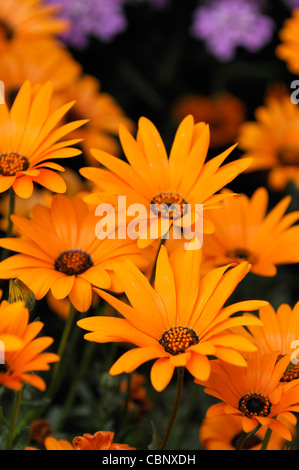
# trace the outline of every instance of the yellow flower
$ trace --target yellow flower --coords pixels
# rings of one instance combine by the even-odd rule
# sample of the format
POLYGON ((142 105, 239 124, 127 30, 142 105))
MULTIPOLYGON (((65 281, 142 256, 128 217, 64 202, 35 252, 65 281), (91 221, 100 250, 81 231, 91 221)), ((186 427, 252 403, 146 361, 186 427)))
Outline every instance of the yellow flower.
POLYGON ((172 377, 175 368, 183 366, 194 376, 206 380, 210 373, 210 354, 232 363, 245 366, 245 361, 239 351, 250 351, 255 349, 251 342, 240 336, 225 333, 226 329, 238 325, 259 324, 260 320, 253 315, 230 317, 234 313, 246 310, 254 310, 267 303, 260 301, 246 301, 222 307, 249 269, 248 263, 243 263, 235 267, 228 266, 211 271, 200 280, 201 250, 189 251, 179 247, 168 257, 166 248, 162 245, 157 262, 154 288, 132 262, 128 261, 115 267, 115 272, 131 305, 121 301, 106 292, 96 289, 99 294, 118 311, 122 314, 124 318, 106 317, 90 317, 79 321, 77 325, 90 332, 85 335, 86 340, 103 343, 117 341, 131 343, 137 346, 123 354, 110 369, 110 374, 114 375, 132 372, 143 363, 155 359, 151 372, 151 382, 156 390, 161 391, 167 386, 172 377))

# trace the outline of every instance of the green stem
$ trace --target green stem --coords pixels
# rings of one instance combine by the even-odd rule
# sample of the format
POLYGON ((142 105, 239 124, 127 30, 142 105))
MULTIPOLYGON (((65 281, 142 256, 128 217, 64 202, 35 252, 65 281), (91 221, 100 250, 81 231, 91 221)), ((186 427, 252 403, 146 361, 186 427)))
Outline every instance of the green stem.
MULTIPOLYGON (((8 192, 9 198, 9 205, 7 226, 6 237, 9 238, 12 236, 13 227, 13 223, 11 219, 11 215, 13 215, 15 210, 15 193, 12 187, 11 187, 8 192)), ((1 261, 7 258, 9 254, 9 250, 4 248, 1 257, 1 261)))
POLYGON ((20 408, 22 396, 22 388, 16 395, 15 399, 15 403, 13 413, 11 424, 8 435, 6 446, 6 450, 11 450, 12 448, 17 419, 20 408))
POLYGON ((45 394, 43 399, 44 405, 40 407, 34 409, 26 415, 18 427, 18 431, 21 429, 33 420, 42 415, 47 409, 53 399, 58 388, 60 383, 62 362, 63 357, 70 333, 72 326, 74 322, 76 311, 71 303, 69 314, 67 318, 62 336, 60 342, 57 353, 60 359, 55 365, 52 377, 51 382, 45 394))
POLYGON ((60 360, 55 364, 51 383, 46 394, 46 396, 52 399, 54 396, 59 385, 60 379, 60 372, 62 368, 62 361, 70 334, 74 321, 76 310, 71 303, 70 308, 68 316, 65 325, 57 353, 60 358, 60 360))
POLYGON ((183 367, 177 367, 177 376, 176 393, 174 402, 172 410, 169 419, 164 435, 160 444, 159 450, 164 450, 166 446, 168 441, 175 421, 179 407, 183 391, 184 375, 185 368, 183 367))
POLYGON ((241 437, 240 437, 236 446, 236 450, 242 450, 243 447, 246 442, 251 439, 260 428, 261 426, 260 422, 251 432, 247 433, 246 432, 242 433, 241 437))
POLYGON ((272 429, 268 428, 263 441, 261 448, 261 450, 267 450, 267 447, 272 434, 272 429))
POLYGON ((155 274, 157 265, 157 261, 161 247, 166 243, 167 239, 165 238, 166 239, 161 239, 159 249, 158 249, 156 258, 154 263, 150 280, 150 284, 153 285, 155 278, 155 274))
POLYGON ((78 386, 82 378, 87 371, 90 360, 93 354, 95 349, 96 343, 88 343, 85 348, 80 366, 77 371, 75 376, 73 380, 67 396, 64 402, 63 408, 61 414, 56 430, 61 430, 75 400, 78 386))

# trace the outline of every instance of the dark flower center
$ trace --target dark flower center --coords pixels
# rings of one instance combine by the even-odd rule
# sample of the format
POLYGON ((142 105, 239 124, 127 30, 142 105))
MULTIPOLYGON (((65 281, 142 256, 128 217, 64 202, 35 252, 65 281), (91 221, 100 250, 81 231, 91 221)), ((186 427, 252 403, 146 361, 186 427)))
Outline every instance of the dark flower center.
POLYGON ((161 193, 153 197, 151 201, 151 208, 155 214, 161 216, 159 217, 166 218, 172 220, 180 218, 185 214, 186 208, 186 202, 183 197, 176 193, 168 192, 164 192, 166 193, 161 193))
POLYGON ((166 352, 170 353, 172 355, 176 355, 184 352, 191 346, 199 343, 199 339, 195 331, 187 327, 176 326, 170 329, 163 333, 162 338, 158 341, 162 345, 166 352))
POLYGON ((0 19, 0 34, 2 33, 4 37, 7 41, 9 41, 13 38, 14 34, 14 32, 12 28, 3 20, 0 19))
POLYGON ((256 393, 248 393, 240 399, 239 404, 239 410, 244 413, 244 415, 250 418, 254 416, 261 416, 265 417, 269 415, 271 410, 271 404, 268 398, 262 394, 256 393))
POLYGON ((24 156, 14 152, 8 152, 10 153, 5 153, 0 155, 0 174, 4 176, 15 176, 17 172, 22 171, 26 171, 29 167, 29 163, 28 159, 24 156))
POLYGON ((282 382, 289 382, 291 381, 299 378, 299 364, 294 364, 291 362, 290 362, 287 367, 282 376, 280 380, 282 382))
POLYGON ((251 264, 253 264, 257 262, 255 255, 248 250, 243 248, 235 248, 237 249, 228 250, 225 255, 226 257, 231 258, 238 261, 247 261, 251 264))
POLYGON ((285 166, 298 166, 299 164, 299 149, 288 147, 280 149, 277 153, 277 156, 281 164, 285 166))
POLYGON ((70 250, 62 253, 55 261, 55 270, 62 272, 62 273, 70 276, 73 275, 77 275, 81 274, 93 266, 93 263, 89 254, 78 250, 70 250))

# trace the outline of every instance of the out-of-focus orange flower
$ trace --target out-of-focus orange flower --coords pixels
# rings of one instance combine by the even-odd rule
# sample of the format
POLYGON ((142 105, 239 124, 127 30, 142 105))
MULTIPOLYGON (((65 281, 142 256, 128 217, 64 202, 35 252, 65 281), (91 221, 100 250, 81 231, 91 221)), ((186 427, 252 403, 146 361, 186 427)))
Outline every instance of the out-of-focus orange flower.
MULTIPOLYGON (((65 439, 56 439, 51 436, 49 436, 45 438, 44 442, 45 450, 56 450, 54 451, 61 450, 75 450, 75 449, 71 443, 65 439)), ((31 446, 27 446, 25 450, 30 450, 28 451, 36 450, 40 450, 36 448, 31 446)))
MULTIPOLYGON (((83 436, 77 436, 72 440, 72 444, 68 441, 64 439, 56 439, 51 436, 46 437, 44 443, 46 450, 111 450, 136 450, 136 449, 125 444, 113 443, 114 436, 114 432, 106 431, 99 431, 94 434, 85 433, 83 436)), ((32 447, 27 447, 26 450, 37 450, 36 448, 32 447)))
POLYGON ((88 310, 92 301, 92 286, 114 290, 114 264, 125 259, 130 259, 142 268, 146 268, 152 262, 150 249, 145 251, 138 248, 135 241, 130 239, 98 239, 95 233, 95 229, 98 219, 94 213, 80 197, 71 200, 63 195, 54 195, 50 207, 38 204, 33 208, 31 220, 20 216, 12 216, 12 220, 22 237, 6 238, 1 239, 0 245, 18 253, 0 263, 0 278, 8 279, 17 277, 27 285, 34 293, 37 300, 43 298, 50 289, 56 299, 63 299, 67 297, 76 309, 82 312, 88 310))
POLYGON ((123 393, 129 393, 128 407, 128 411, 134 414, 135 419, 138 420, 144 415, 149 413, 153 406, 151 401, 149 400, 145 386, 146 378, 143 374, 133 373, 131 377, 129 392, 127 391, 128 387, 128 380, 124 379, 121 383, 120 390, 123 393))
POLYGON ((179 98, 176 102, 173 109, 173 115, 176 120, 180 122, 186 115, 190 114, 194 116, 195 122, 206 122, 209 124, 211 136, 211 147, 219 147, 235 143, 239 128, 246 118, 246 111, 245 104, 239 98, 228 92, 223 92, 210 97, 197 94, 188 94, 179 98))
POLYGON ((271 189, 278 190, 284 189, 288 182, 292 181, 299 187, 299 107, 293 104, 289 96, 285 96, 282 100, 268 99, 267 104, 256 109, 255 115, 257 121, 244 123, 240 128, 240 133, 238 139, 240 147, 244 152, 244 157, 249 157, 253 158, 253 162, 248 169, 248 171, 268 170, 268 183, 271 189))
POLYGON ((277 57, 286 62, 288 68, 292 73, 297 74, 299 73, 299 39, 298 35, 299 21, 299 8, 293 10, 291 18, 286 19, 282 28, 279 33, 281 44, 277 45, 276 52, 277 57))
POLYGON ((251 272, 263 276, 273 276, 277 274, 277 265, 299 263, 299 225, 294 225, 299 219, 299 211, 295 211, 285 214, 291 200, 290 195, 284 198, 267 213, 267 208, 269 197, 267 190, 262 187, 256 190, 250 198, 244 194, 223 201, 222 208, 211 213, 210 217, 215 226, 215 233, 204 236, 203 245, 204 260, 203 264, 206 269, 231 263, 239 263, 245 260, 251 264, 251 272))
POLYGON ((200 279, 201 250, 190 251, 178 248, 168 257, 166 247, 162 246, 157 259, 154 288, 133 263, 128 260, 115 268, 115 273, 131 305, 103 291, 95 289, 110 305, 122 314, 124 318, 97 316, 85 318, 78 321, 78 326, 90 332, 85 335, 86 340, 102 343, 114 341, 135 344, 136 348, 130 349, 121 356, 110 369, 110 375, 133 372, 139 366, 147 361, 155 359, 151 372, 151 381, 154 388, 159 391, 164 390, 169 383, 176 367, 185 367, 195 377, 207 379, 210 373, 210 355, 217 356, 234 364, 247 365, 239 351, 249 351, 253 348, 252 343, 237 335, 226 335, 225 330, 235 325, 260 322, 254 315, 248 315, 229 318, 233 313, 249 310, 255 310, 265 302, 256 300, 241 302, 222 308, 225 302, 250 269, 248 263, 243 263, 228 270, 228 266, 211 271, 204 277, 200 279))
POLYGON ((46 389, 46 384, 42 378, 35 373, 38 371, 44 371, 50 368, 49 364, 59 360, 59 356, 53 353, 44 351, 52 344, 53 339, 49 337, 39 335, 44 325, 39 321, 29 322, 29 313, 22 301, 11 303, 3 300, 0 305, 0 339, 4 345, 4 363, 0 365, 0 384, 14 390, 21 390, 23 383, 27 383, 36 388, 43 391, 46 389))
POLYGON ((25 42, 28 39, 53 38, 57 35, 68 30, 69 26, 67 21, 54 15, 58 12, 58 6, 47 5, 41 0, 8 0, 1 3, 0 16, 0 51, 5 50, 8 46, 15 41, 25 42))
MULTIPOLYGON (((210 417, 206 417, 203 421, 200 428, 199 435, 200 441, 206 450, 235 450, 240 439, 243 433, 242 420, 242 416, 230 415, 221 415, 223 416, 210 417)), ((252 437, 248 439, 242 447, 243 450, 260 450, 261 448, 262 442, 265 437, 266 429, 259 429, 252 437)), ((282 450, 282 448, 287 441, 275 433, 272 433, 267 448, 269 450, 282 450)), ((280 418, 290 430, 293 436, 295 436, 295 426, 282 418, 280 418)))
POLYGON ((86 433, 82 436, 78 436, 74 438, 72 442, 75 449, 82 450, 137 450, 134 448, 130 447, 126 444, 113 443, 114 436, 114 432, 104 431, 98 431, 93 435, 86 433))
POLYGON ((0 105, 0 131, 1 135, 0 148, 0 192, 4 192, 11 187, 18 196, 26 199, 32 195, 35 182, 53 192, 62 193, 66 191, 66 184, 62 177, 53 170, 64 171, 63 167, 51 161, 53 159, 73 157, 82 153, 80 150, 72 146, 78 143, 79 139, 62 140, 65 136, 85 123, 85 120, 77 121, 59 127, 58 124, 74 103, 68 103, 49 114, 49 110, 53 89, 53 85, 49 82, 42 86, 37 93, 33 96, 31 84, 28 79, 22 86, 10 110, 6 104, 0 105))
MULTIPOLYGON (((50 81, 53 85, 53 96, 57 93, 62 94, 79 76, 82 72, 82 67, 71 55, 69 51, 63 46, 49 39, 42 39, 38 41, 31 39, 24 43, 17 42, 12 44, 8 50, 0 54, 0 75, 1 79, 5 85, 5 98, 8 106, 12 104, 17 93, 25 81, 29 79, 32 85, 42 85, 50 81)), ((64 103, 72 100, 71 99, 63 102, 64 103)))
POLYGON ((288 356, 280 358, 277 352, 262 355, 260 350, 246 354, 247 367, 240 367, 217 360, 211 362, 211 373, 209 378, 206 382, 195 380, 205 387, 204 391, 222 401, 211 406, 207 412, 207 418, 228 415, 242 416, 242 428, 247 433, 253 431, 259 424, 264 428, 269 428, 284 439, 291 441, 293 437, 289 428, 276 418, 281 416, 295 426, 297 419, 293 413, 299 411, 298 400, 299 382, 295 381, 285 385, 280 380, 290 360, 288 356))
POLYGON ((42 418, 44 419, 37 419, 30 423, 30 434, 29 438, 30 442, 34 442, 41 446, 45 445, 44 444, 45 439, 50 436, 52 435, 51 425, 49 420, 42 418))
POLYGON ((65 118, 71 121, 75 119, 88 119, 88 123, 80 129, 73 132, 71 137, 83 139, 81 144, 88 163, 98 164, 97 160, 90 153, 90 148, 99 148, 107 152, 120 155, 120 147, 117 138, 119 125, 122 124, 132 131, 135 129, 135 125, 118 103, 109 93, 101 91, 101 85, 98 79, 92 75, 83 74, 61 93, 61 99, 64 101, 74 100, 75 104, 65 118))

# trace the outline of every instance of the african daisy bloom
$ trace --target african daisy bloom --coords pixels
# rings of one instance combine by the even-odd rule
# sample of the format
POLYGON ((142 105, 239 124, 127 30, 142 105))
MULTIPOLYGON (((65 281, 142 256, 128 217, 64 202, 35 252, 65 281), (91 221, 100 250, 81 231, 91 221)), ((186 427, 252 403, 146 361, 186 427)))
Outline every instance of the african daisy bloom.
MULTIPOLYGON (((83 436, 78 436, 74 437, 71 443, 65 439, 57 439, 51 436, 46 437, 44 444, 46 450, 112 450, 137 450, 134 448, 130 447, 126 444, 113 443, 114 436, 114 432, 106 431, 99 431, 92 435, 88 433, 83 434, 83 436)), ((36 448, 32 447, 27 447, 26 450, 37 450, 36 448)))
POLYGON ((126 444, 113 443, 114 436, 114 432, 108 431, 97 431, 94 435, 87 433, 83 434, 83 436, 78 436, 74 438, 72 442, 75 449, 82 450, 137 450, 134 448, 130 447, 126 444))
POLYGON ((113 265, 118 261, 129 258, 142 268, 147 266, 151 261, 151 254, 141 251, 133 240, 112 240, 108 239, 100 240, 95 236, 95 229, 97 218, 94 213, 80 197, 76 198, 72 201, 63 195, 54 195, 50 207, 38 204, 32 209, 32 219, 19 216, 12 216, 13 222, 21 237, 17 238, 5 238, 0 240, 0 245, 18 253, 0 263, 0 278, 4 279, 17 278, 26 284, 33 292, 37 300, 43 298, 50 289, 55 299, 63 299, 67 297, 75 308, 81 312, 89 310, 92 300, 92 285, 105 289, 117 287, 113 279, 113 265))
MULTIPOLYGON (((0 56, 0 73, 1 79, 5 85, 5 95, 8 106, 12 104, 17 93, 26 80, 30 80, 32 85, 47 83, 49 80, 53 85, 53 95, 55 98, 57 93, 62 94, 79 76, 82 72, 82 66, 75 60, 67 49, 54 41, 47 39, 40 39, 37 47, 35 39, 20 43, 19 42, 13 43, 9 49, 3 52, 0 56)), ((54 110, 57 104, 53 102, 52 109, 54 110)), ((62 104, 72 100, 66 99, 62 104)))
POLYGON ((193 115, 196 122, 204 121, 209 123, 211 138, 210 147, 219 147, 229 145, 235 142, 241 124, 245 121, 246 111, 245 104, 236 96, 227 92, 223 92, 207 96, 196 94, 188 94, 180 96, 176 101, 174 105, 172 114, 177 121, 181 121, 185 116, 189 114, 193 115))
MULTIPOLYGON (((200 441, 206 450, 235 450, 241 437, 243 432, 242 423, 242 416, 230 415, 220 415, 222 416, 206 417, 203 421, 200 428, 199 437, 200 441)), ((260 450, 263 441, 265 437, 266 429, 259 429, 253 436, 246 441, 242 447, 243 450, 260 450)), ((272 433, 267 447, 268 450, 281 450, 286 442, 283 438, 275 433, 272 433)), ((284 424, 288 426, 293 435, 295 435, 295 426, 283 419, 284 424)))
POLYGON ((200 280, 201 250, 185 250, 179 246, 169 257, 165 246, 162 246, 158 254, 154 288, 144 276, 130 260, 115 267, 115 273, 131 305, 121 301, 110 294, 96 288, 100 296, 122 314, 124 318, 106 317, 90 317, 78 321, 78 326, 90 332, 84 335, 86 340, 102 343, 115 341, 135 344, 137 347, 127 351, 116 361, 109 371, 111 375, 132 372, 143 363, 155 359, 151 372, 151 382, 156 391, 162 391, 169 383, 176 367, 185 367, 193 376, 206 380, 210 373, 210 362, 207 356, 212 355, 244 367, 246 363, 239 351, 250 351, 255 349, 251 342, 238 335, 226 334, 225 330, 236 325, 259 324, 260 320, 251 314, 230 318, 233 313, 248 310, 255 310, 266 303, 262 301, 250 301, 240 302, 223 308, 224 304, 237 286, 249 270, 248 263, 243 263, 235 267, 224 267, 212 271, 200 280))
POLYGON ((13 42, 17 40, 23 42, 31 38, 37 39, 42 38, 53 38, 59 33, 66 32, 69 26, 68 22, 64 19, 59 18, 55 15, 58 10, 57 6, 47 5, 41 0, 8 0, 1 3, 0 18, 0 50, 8 47, 13 42))
POLYGON ((124 126, 120 125, 119 132, 120 141, 128 163, 121 160, 100 150, 92 149, 92 154, 106 169, 89 167, 80 169, 81 174, 86 178, 92 181, 99 187, 100 191, 87 197, 86 201, 95 204, 107 201, 117 207, 118 196, 124 196, 128 206, 136 204, 140 205, 146 210, 146 214, 142 214, 141 226, 137 243, 141 246, 145 246, 157 239, 162 238, 168 233, 171 226, 182 227, 194 222, 198 216, 202 218, 204 232, 211 232, 214 228, 209 219, 207 212, 218 207, 218 202, 227 196, 215 194, 251 164, 251 159, 237 160, 221 166, 224 161, 232 151, 234 146, 230 148, 218 156, 205 163, 206 158, 209 147, 210 135, 209 126, 203 122, 195 124, 192 116, 188 115, 179 126, 168 158, 162 139, 158 131, 151 121, 144 117, 139 119, 136 141, 124 126), (195 205, 200 205, 203 213, 197 214, 195 205), (171 212, 170 207, 175 207, 171 212))
POLYGON ((292 199, 288 196, 284 198, 267 213, 269 198, 268 192, 265 188, 259 187, 250 198, 244 194, 223 201, 221 210, 214 211, 210 216, 216 228, 214 233, 205 236, 203 242, 204 264, 206 268, 224 265, 233 262, 239 263, 245 260, 251 264, 251 272, 263 276, 274 276, 277 272, 277 265, 299 263, 299 225, 292 225, 299 220, 299 210, 285 214, 292 199))
POLYGON ((297 8, 293 10, 291 18, 286 19, 281 30, 280 29, 279 35, 281 42, 276 49, 276 53, 277 57, 286 62, 288 68, 290 72, 294 74, 298 74, 299 70, 299 63, 298 59, 299 45, 298 33, 299 21, 299 9, 297 4, 297 8))
POLYGON ((62 139, 70 132, 84 124, 85 120, 77 121, 58 127, 58 123, 74 104, 73 102, 64 105, 55 111, 49 114, 53 85, 49 82, 40 87, 38 91, 33 92, 29 79, 22 86, 10 110, 5 104, 0 106, 0 131, 1 135, 0 150, 0 193, 12 188, 18 196, 26 199, 32 195, 35 182, 53 192, 62 193, 66 191, 66 185, 62 177, 52 170, 64 171, 63 167, 51 161, 53 159, 74 157, 82 152, 71 146, 79 143, 78 139, 63 141, 62 139))
POLYGON ((4 363, 0 365, 0 384, 13 390, 20 390, 23 384, 27 383, 43 392, 46 388, 46 384, 42 378, 36 374, 36 372, 49 370, 51 363, 59 360, 59 356, 53 353, 44 351, 54 342, 52 338, 45 336, 39 336, 44 324, 39 321, 29 322, 29 312, 25 307, 23 301, 15 302, 11 304, 4 299, 0 305, 0 339, 4 345, 4 363))
MULTIPOLYGON (((51 436, 47 436, 49 437, 46 437, 44 442, 45 448, 45 450, 56 450, 54 451, 63 450, 75 450, 75 449, 71 443, 65 439, 56 439, 51 436)), ((30 451, 35 450, 39 450, 38 448, 27 446, 25 450, 29 450, 30 451)))
POLYGON ((297 302, 293 309, 287 304, 281 304, 276 311, 271 304, 264 307, 259 310, 259 317, 264 325, 260 326, 250 326, 246 329, 238 330, 238 333, 244 335, 249 339, 256 344, 263 354, 267 354, 273 352, 278 352, 281 357, 287 356, 290 357, 290 361, 282 375, 280 380, 284 382, 290 382, 299 378, 298 352, 299 340, 299 302, 297 302))
POLYGON ((272 190, 283 190, 290 181, 294 182, 298 187, 299 183, 299 141, 298 137, 299 121, 299 111, 298 106, 294 105, 288 95, 281 99, 268 99, 266 106, 262 106, 256 109, 255 114, 256 120, 253 122, 247 122, 241 125, 238 138, 240 149, 244 151, 244 157, 249 157, 253 158, 253 162, 248 171, 268 170, 268 177, 267 182, 272 190))
POLYGON ((278 353, 272 353, 263 355, 258 351, 247 353, 247 367, 241 367, 223 362, 218 360, 212 361, 210 378, 205 382, 195 380, 205 387, 205 392, 222 401, 208 408, 207 417, 213 417, 227 415, 242 416, 242 429, 247 433, 254 430, 259 424, 263 427, 269 428, 286 440, 291 441, 292 435, 288 427, 276 418, 287 419, 291 424, 296 425, 296 417, 293 412, 299 412, 298 399, 299 384, 294 381, 293 386, 284 387, 280 379, 289 361, 289 357, 279 358, 278 353))

